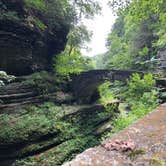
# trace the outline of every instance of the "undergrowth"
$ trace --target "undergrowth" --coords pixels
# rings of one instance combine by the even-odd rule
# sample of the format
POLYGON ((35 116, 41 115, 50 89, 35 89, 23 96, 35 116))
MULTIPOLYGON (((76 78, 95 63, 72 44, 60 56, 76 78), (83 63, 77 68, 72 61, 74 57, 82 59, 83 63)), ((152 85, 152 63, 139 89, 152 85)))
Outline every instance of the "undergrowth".
POLYGON ((45 94, 58 91, 59 90, 64 86, 65 86, 65 80, 57 76, 53 73, 49 73, 45 71, 39 71, 41 72, 37 72, 29 76, 28 77, 24 82, 23 80, 23 84, 26 85, 33 87, 35 87, 37 90, 39 94, 45 94))
POLYGON ((105 103, 111 99, 117 98, 122 102, 123 102, 127 105, 127 109, 122 111, 117 118, 114 119, 112 123, 112 130, 106 134, 103 138, 104 139, 111 136, 112 134, 117 132, 125 128, 131 124, 136 120, 147 114, 157 107, 158 103, 158 95, 157 90, 155 87, 155 81, 152 74, 145 74, 142 79, 142 77, 138 74, 133 74, 131 78, 128 81, 126 86, 122 86, 118 83, 119 84, 119 88, 117 88, 117 83, 114 85, 113 83, 111 87, 110 84, 104 84, 100 87, 106 87, 102 89, 104 93, 100 93, 101 99, 101 101, 105 103))
POLYGON ((55 147, 48 150, 38 155, 15 161, 12 166, 36 166, 39 162, 41 166, 42 165, 60 165, 64 162, 73 158, 77 154, 83 151, 88 148, 99 144, 100 139, 104 131, 100 132, 96 129, 100 129, 101 124, 109 119, 108 117, 112 118, 115 112, 116 107, 112 107, 108 110, 103 107, 98 108, 93 106, 92 107, 82 106, 65 106, 67 105, 57 106, 52 103, 46 103, 39 106, 30 107, 26 109, 22 109, 15 114, 2 114, 0 117, 0 125, 2 126, 0 132, 0 141, 2 145, 9 145, 11 144, 16 145, 22 143, 24 143, 26 146, 21 149, 17 152, 18 158, 21 157, 30 152, 37 151, 43 148, 51 146, 55 144, 55 147))

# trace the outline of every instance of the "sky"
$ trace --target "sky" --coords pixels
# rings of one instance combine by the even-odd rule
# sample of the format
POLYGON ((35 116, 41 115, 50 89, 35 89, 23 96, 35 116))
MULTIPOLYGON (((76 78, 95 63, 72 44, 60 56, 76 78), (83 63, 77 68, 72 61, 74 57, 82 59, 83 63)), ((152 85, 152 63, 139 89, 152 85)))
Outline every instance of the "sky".
POLYGON ((92 20, 83 20, 83 23, 87 26, 88 30, 92 31, 93 32, 93 36, 91 42, 86 44, 88 45, 88 47, 92 50, 88 52, 86 50, 82 50, 83 55, 90 56, 90 57, 92 56, 106 52, 106 50, 107 50, 105 46, 106 40, 108 34, 111 30, 111 28, 114 23, 116 18, 111 11, 111 10, 107 4, 108 0, 99 0, 101 4, 102 8, 102 15, 97 16, 92 20))

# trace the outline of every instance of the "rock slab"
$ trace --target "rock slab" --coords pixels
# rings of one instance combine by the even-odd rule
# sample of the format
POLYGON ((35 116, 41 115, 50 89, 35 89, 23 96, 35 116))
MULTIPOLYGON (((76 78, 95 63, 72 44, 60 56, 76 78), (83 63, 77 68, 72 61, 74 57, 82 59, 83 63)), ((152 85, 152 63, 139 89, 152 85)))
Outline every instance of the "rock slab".
POLYGON ((137 121, 133 124, 127 128, 118 133, 111 138, 107 140, 106 139, 106 143, 110 141, 114 141, 116 139, 125 140, 129 139, 129 137, 133 140, 136 146, 135 150, 134 151, 126 152, 121 152, 113 150, 111 151, 106 150, 105 148, 101 146, 101 145, 97 147, 91 148, 80 154, 74 159, 72 161, 65 164, 62 166, 130 166, 128 165, 135 166, 146 166, 151 165, 155 166, 164 165, 166 164, 166 103, 159 107, 154 111, 146 116, 137 121))

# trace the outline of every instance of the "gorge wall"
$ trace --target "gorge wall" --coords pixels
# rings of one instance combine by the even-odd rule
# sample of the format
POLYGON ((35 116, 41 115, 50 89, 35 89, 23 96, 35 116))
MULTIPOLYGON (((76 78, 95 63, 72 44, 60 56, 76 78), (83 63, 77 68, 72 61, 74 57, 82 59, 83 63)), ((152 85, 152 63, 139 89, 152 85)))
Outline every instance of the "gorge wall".
POLYGON ((64 49, 66 42, 66 37, 69 31, 70 25, 69 21, 64 22, 65 16, 61 18, 57 18, 53 12, 48 12, 43 8, 49 7, 49 3, 48 6, 35 6, 31 1, 21 0, 1 0, 0 3, 0 60, 0 70, 6 71, 8 74, 19 75, 25 75, 30 74, 36 71, 43 70, 48 70, 51 68, 52 58, 55 55, 59 53, 64 49))

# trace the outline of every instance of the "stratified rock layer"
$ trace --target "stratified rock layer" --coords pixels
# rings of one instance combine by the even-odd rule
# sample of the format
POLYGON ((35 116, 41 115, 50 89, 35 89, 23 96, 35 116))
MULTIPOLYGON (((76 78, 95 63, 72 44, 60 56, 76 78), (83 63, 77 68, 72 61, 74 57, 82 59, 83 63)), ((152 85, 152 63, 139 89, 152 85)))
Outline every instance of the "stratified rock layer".
MULTIPOLYGON (((32 73, 36 71, 43 70, 50 70, 53 56, 61 52, 64 48, 66 44, 66 37, 69 31, 70 26, 68 22, 60 21, 66 18, 61 19, 55 18, 50 22, 46 12, 35 9, 28 8, 25 4, 23 0, 22 1, 14 0, 15 1, 7 0, 3 0, 0 3, 0 16, 1 14, 0 21, 0 70, 6 71, 8 74, 19 75, 24 75, 32 73)), ((50 18, 53 15, 49 15, 50 18)))
POLYGON ((36 73, 30 76, 17 77, 13 80, 0 87, 0 166, 20 166, 34 163, 34 165, 44 165, 46 159, 48 160, 47 164, 61 165, 65 161, 69 159, 73 154, 82 152, 85 149, 98 144, 102 134, 111 129, 110 121, 117 116, 119 101, 109 102, 109 109, 107 109, 101 104, 81 105, 77 105, 73 103, 75 100, 71 92, 64 91, 66 82, 58 82, 56 76, 50 73, 44 72, 36 73))
POLYGON ((115 151, 114 150, 110 151, 106 150, 104 147, 100 146, 86 150, 86 151, 79 155, 72 161, 65 164, 62 166, 119 166, 127 166, 131 165, 135 166, 146 165, 146 166, 151 165, 155 166, 164 165, 166 164, 166 108, 166 104, 163 104, 155 111, 144 117, 136 122, 132 125, 115 135, 111 138, 107 140, 106 140, 105 144, 116 139, 123 140, 129 140, 129 139, 134 141, 136 147, 134 151, 123 152, 115 151))

